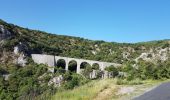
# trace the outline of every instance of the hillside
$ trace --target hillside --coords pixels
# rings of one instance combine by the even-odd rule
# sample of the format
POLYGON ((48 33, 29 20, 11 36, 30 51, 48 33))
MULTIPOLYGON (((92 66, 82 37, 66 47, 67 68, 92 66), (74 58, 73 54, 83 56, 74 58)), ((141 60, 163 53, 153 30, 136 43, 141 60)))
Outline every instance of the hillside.
MULTIPOLYGON (((8 23, 0 19, 0 99, 11 100, 27 100, 34 99, 47 100, 51 98, 56 92, 62 92, 88 83, 91 79, 89 76, 95 72, 96 76, 93 80, 103 79, 100 77, 107 72, 110 79, 111 78, 120 78, 119 84, 129 83, 135 79, 143 80, 154 79, 152 80, 166 79, 170 78, 170 59, 170 40, 155 41, 136 43, 133 44, 129 43, 119 43, 113 42, 97 41, 89 40, 77 37, 65 36, 47 33, 42 31, 28 29, 8 23), (82 74, 80 75, 70 71, 66 71, 61 68, 63 66, 56 66, 56 73, 50 73, 47 69, 49 66, 41 64, 35 64, 31 58, 31 54, 44 54, 60 56, 69 57, 79 58, 91 60, 111 62, 118 63, 122 64, 122 67, 116 68, 113 66, 108 66, 106 71, 102 71, 96 67, 94 68, 84 65, 85 67, 82 74)), ((69 66, 73 66, 72 62, 69 66)))
MULTIPOLYGON (((170 42, 169 40, 155 41, 139 43, 134 44, 126 43, 121 43, 98 41, 94 41, 81 38, 77 37, 63 36, 62 35, 50 34, 45 32, 23 28, 12 24, 9 24, 1 20, 0 19, 1 31, 1 36, 6 35, 4 38, 0 38, 1 40, 0 44, 1 48, 1 53, 5 51, 4 50, 12 52, 14 51, 14 47, 18 46, 22 47, 23 50, 26 55, 30 55, 31 53, 44 54, 49 54, 63 56, 79 58, 87 59, 91 60, 104 61, 110 62, 123 63, 127 61, 133 61, 133 60, 141 58, 145 60, 158 61, 160 60, 163 61, 167 60, 169 57, 169 52, 170 42), (6 33, 2 33, 3 29, 4 30, 8 31, 6 33), (7 33, 9 32, 10 34, 7 33)), ((1 54, 0 56, 1 58, 3 54, 1 54)))

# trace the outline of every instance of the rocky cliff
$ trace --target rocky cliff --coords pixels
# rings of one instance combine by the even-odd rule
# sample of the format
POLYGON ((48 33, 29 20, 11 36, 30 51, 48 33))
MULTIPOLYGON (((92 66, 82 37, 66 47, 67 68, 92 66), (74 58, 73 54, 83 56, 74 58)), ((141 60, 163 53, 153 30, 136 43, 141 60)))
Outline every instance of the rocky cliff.
POLYGON ((0 25, 0 41, 7 39, 11 37, 12 37, 12 33, 10 32, 5 28, 4 27, 3 25, 0 25))

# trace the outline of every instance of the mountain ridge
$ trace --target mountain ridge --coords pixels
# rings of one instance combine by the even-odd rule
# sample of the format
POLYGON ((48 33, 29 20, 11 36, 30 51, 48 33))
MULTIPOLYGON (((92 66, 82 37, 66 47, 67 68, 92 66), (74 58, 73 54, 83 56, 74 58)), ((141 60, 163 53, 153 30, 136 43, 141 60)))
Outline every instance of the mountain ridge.
POLYGON ((65 35, 58 34, 53 32, 49 32, 37 29, 33 29, 26 27, 19 26, 12 23, 8 23, 2 19, 0 19, 0 22, 4 22, 2 23, 13 25, 20 28, 27 29, 33 31, 37 31, 49 34, 53 35, 64 36, 72 38, 81 38, 85 40, 94 41, 100 41, 112 43, 125 44, 135 44, 149 42, 163 41, 170 41, 170 39, 166 39, 152 40, 145 41, 133 42, 121 42, 111 41, 107 41, 100 39, 102 40, 95 40, 82 37, 77 36, 65 35))
POLYGON ((27 29, 29 28, 23 28, 19 26, 13 24, 9 24, 6 22, 2 20, 0 20, 0 25, 4 27, 5 28, 1 30, 6 30, 13 34, 10 38, 11 39, 5 39, 7 40, 2 46, 2 42, 0 47, 4 47, 13 52, 15 47, 20 45, 20 47, 22 47, 21 45, 25 45, 24 49, 23 54, 28 55, 33 54, 31 53, 38 54, 49 54, 60 56, 66 56, 70 57, 87 59, 92 60, 103 61, 121 63, 121 64, 126 62, 127 61, 131 61, 136 59, 142 55, 142 53, 148 53, 152 48, 152 51, 157 49, 160 48, 169 48, 170 44, 170 39, 145 42, 133 43, 119 43, 115 42, 95 41, 78 37, 59 35, 49 33, 37 30, 27 29))

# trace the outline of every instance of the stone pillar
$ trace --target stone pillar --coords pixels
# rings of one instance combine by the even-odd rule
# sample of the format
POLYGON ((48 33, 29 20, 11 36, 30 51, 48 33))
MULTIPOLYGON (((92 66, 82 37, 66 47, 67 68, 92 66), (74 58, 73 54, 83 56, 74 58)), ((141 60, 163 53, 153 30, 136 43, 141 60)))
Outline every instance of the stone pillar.
POLYGON ((65 70, 68 71, 68 66, 69 64, 68 59, 65 59, 65 70))
POLYGON ((80 66, 81 62, 77 61, 77 74, 80 74, 80 66))
POLYGON ((104 63, 102 61, 100 64, 99 62, 99 66, 102 71, 104 70, 104 63))

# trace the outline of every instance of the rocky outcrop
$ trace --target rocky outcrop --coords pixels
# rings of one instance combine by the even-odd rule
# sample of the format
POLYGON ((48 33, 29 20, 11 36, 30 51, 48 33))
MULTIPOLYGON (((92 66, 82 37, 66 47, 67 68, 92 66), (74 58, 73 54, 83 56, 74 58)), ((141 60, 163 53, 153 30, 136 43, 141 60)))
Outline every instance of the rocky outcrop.
POLYGON ((14 47, 14 51, 13 51, 16 56, 17 54, 17 57, 14 62, 19 65, 21 66, 25 66, 27 62, 26 57, 28 50, 27 46, 24 44, 20 42, 17 46, 14 47))
POLYGON ((0 41, 7 39, 11 37, 12 37, 12 33, 7 30, 3 25, 0 25, 0 41))
POLYGON ((130 56, 130 53, 128 52, 123 52, 122 54, 124 59, 130 60, 129 59, 128 57, 130 56))
POLYGON ((159 47, 153 50, 152 48, 149 52, 140 53, 142 54, 134 60, 136 61, 137 63, 139 59, 140 59, 151 62, 163 61, 163 62, 169 59, 170 48, 167 48, 169 47, 162 49, 164 48, 159 48, 159 47))
POLYGON ((59 77, 55 77, 50 80, 48 84, 50 87, 50 85, 54 85, 54 87, 60 87, 62 82, 63 82, 64 79, 62 75, 57 76, 59 77))
POLYGON ((26 57, 24 54, 19 54, 21 55, 17 58, 17 62, 15 62, 19 65, 24 67, 25 66, 27 62, 26 57))
POLYGON ((27 54, 29 51, 27 45, 21 42, 19 42, 19 44, 14 47, 14 52, 13 50, 14 54, 16 54, 17 55, 21 53, 27 54))

